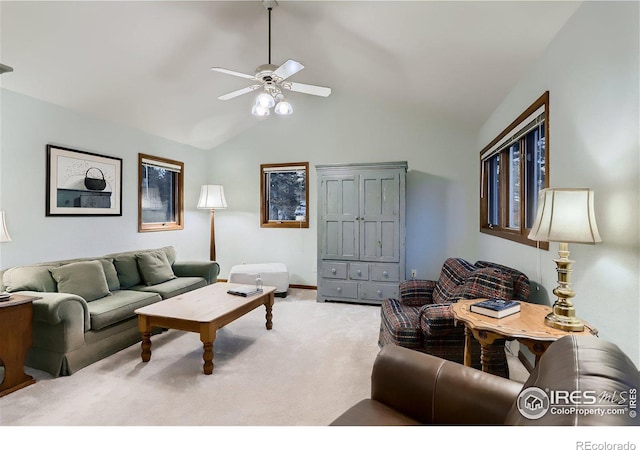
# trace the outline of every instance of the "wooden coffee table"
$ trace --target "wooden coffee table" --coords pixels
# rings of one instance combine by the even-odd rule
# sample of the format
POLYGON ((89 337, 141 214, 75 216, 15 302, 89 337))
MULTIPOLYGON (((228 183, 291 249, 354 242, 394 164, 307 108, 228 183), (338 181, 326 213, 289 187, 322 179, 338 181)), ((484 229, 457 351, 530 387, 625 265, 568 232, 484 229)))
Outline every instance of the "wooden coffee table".
POLYGON ((455 320, 465 324, 465 339, 464 362, 467 366, 471 366, 470 344, 471 334, 481 343, 481 358, 483 371, 489 371, 484 368, 490 366, 491 346, 496 340, 516 340, 526 346, 535 356, 536 365, 540 357, 551 343, 568 334, 584 334, 597 335, 598 331, 586 323, 584 332, 575 332, 565 331, 549 327, 544 323, 544 319, 551 310, 550 306, 521 302, 521 312, 499 319, 493 318, 476 313, 470 311, 470 305, 485 299, 473 299, 469 300, 460 300, 452 305, 452 310, 455 320))
POLYGON ((266 330, 272 330, 272 307, 274 303, 274 297, 275 287, 265 286, 261 293, 246 297, 227 294, 228 289, 241 286, 240 284, 224 283, 215 283, 205 287, 192 291, 137 309, 139 329, 142 335, 141 356, 143 362, 148 362, 151 357, 151 332, 153 327, 175 329, 199 333, 203 346, 203 370, 205 374, 210 375, 214 369, 213 358, 213 343, 216 337, 217 330, 262 305, 266 307, 266 330))

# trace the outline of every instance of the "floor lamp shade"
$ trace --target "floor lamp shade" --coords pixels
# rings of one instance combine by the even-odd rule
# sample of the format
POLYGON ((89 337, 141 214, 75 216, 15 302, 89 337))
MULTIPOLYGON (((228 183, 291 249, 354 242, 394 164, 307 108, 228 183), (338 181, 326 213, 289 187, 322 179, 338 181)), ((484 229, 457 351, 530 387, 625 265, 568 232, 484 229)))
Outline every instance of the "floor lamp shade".
POLYGON ((214 209, 223 209, 227 208, 227 203, 224 194, 224 190, 222 185, 202 185, 201 187, 200 196, 198 201, 197 208, 204 209, 210 209, 211 213, 211 224, 210 228, 211 232, 210 239, 210 261, 216 261, 215 236, 215 224, 214 209))
POLYGON ((5 217, 5 213, 4 211, 0 211, 0 242, 7 242, 11 241, 6 225, 5 217))
POLYGON ((594 244, 602 241, 596 224, 594 210, 594 192, 589 189, 570 189, 548 188, 540 191, 536 218, 528 238, 536 241, 559 242, 559 258, 554 260, 558 277, 558 285, 552 292, 558 297, 553 306, 553 311, 545 317, 545 322, 548 326, 566 331, 583 331, 584 323, 575 316, 575 309, 571 300, 576 295, 570 286, 573 260, 569 259, 568 243, 585 243, 594 244))
POLYGON ((224 193, 224 189, 222 185, 202 185, 201 188, 200 195, 197 207, 203 209, 222 209, 227 208, 227 204, 224 193))

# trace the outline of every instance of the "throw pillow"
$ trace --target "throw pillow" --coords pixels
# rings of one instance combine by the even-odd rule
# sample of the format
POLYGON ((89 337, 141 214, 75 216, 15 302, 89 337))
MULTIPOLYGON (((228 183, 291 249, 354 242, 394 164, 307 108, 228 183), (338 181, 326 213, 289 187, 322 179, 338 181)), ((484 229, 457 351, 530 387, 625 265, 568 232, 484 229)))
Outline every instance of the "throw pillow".
POLYGON ((141 279, 135 254, 122 254, 114 257, 114 265, 117 271, 121 289, 127 289, 133 286, 141 284, 141 279))
POLYGON ((457 287, 452 294, 452 298, 456 300, 461 299, 486 298, 498 298, 508 300, 513 298, 513 281, 511 276, 495 268, 482 268, 474 271, 465 279, 464 283, 457 287))
POLYGON ((149 286, 157 284, 176 278, 165 252, 161 250, 159 251, 154 251, 137 254, 136 256, 140 273, 144 282, 149 286))
POLYGON ((53 266, 41 265, 43 266, 24 266, 11 268, 6 270, 3 275, 3 284, 7 292, 27 291, 48 292, 56 292, 56 283, 51 275, 50 270, 53 266))
POLYGON ((111 295, 102 264, 98 261, 84 261, 64 265, 59 267, 50 269, 51 274, 56 281, 59 292, 74 294, 83 298, 88 302, 111 295))
POLYGON ((434 289, 433 296, 434 303, 438 304, 449 303, 455 298, 457 289, 476 268, 472 264, 461 258, 449 258, 444 263, 438 280, 434 289))
POLYGON ((103 267, 108 286, 110 291, 115 291, 120 289, 120 282, 118 276, 118 274, 113 262, 113 259, 101 259, 99 260, 103 267))

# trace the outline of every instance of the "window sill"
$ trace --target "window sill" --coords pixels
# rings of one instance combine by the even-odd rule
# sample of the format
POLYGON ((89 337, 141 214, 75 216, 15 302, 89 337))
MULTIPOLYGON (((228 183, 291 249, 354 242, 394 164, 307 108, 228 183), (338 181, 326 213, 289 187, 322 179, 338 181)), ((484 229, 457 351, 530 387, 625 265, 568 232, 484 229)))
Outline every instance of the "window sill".
POLYGON ((485 227, 481 227, 479 232, 486 234, 505 239, 515 242, 533 247, 538 248, 545 250, 549 250, 549 242, 540 242, 529 239, 525 236, 522 235, 517 232, 510 232, 503 230, 493 229, 485 227))

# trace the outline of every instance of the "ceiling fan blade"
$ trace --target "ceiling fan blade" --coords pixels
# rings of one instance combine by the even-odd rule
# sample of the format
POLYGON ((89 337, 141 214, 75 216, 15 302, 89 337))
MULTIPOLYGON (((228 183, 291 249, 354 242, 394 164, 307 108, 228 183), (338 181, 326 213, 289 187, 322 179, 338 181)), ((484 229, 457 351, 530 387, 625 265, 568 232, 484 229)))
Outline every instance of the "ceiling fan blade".
POLYGON ((274 71, 272 74, 284 80, 298 72, 304 68, 302 64, 296 61, 292 60, 288 60, 274 71))
POLYGON ((308 94, 320 96, 324 97, 328 97, 331 93, 331 88, 312 85, 305 84, 301 83, 289 82, 286 87, 292 91, 308 94))
POLYGON ((253 86, 246 87, 229 93, 218 97, 218 99, 223 100, 228 100, 253 91, 260 87, 260 85, 251 85, 253 86))
POLYGON ((218 67, 212 67, 211 70, 243 78, 248 79, 255 80, 255 76, 234 71, 218 67))

